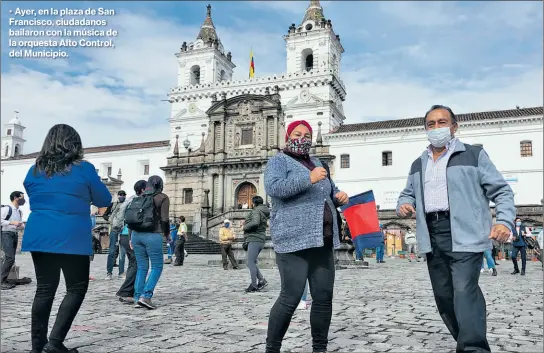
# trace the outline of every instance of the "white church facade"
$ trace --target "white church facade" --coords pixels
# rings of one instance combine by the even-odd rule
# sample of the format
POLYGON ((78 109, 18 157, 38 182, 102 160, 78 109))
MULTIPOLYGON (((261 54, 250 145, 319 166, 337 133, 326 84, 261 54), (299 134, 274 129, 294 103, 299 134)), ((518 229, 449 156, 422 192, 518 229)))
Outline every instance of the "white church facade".
MULTIPOLYGON (((85 148, 85 158, 95 165, 99 174, 113 193, 122 188, 131 195, 134 182, 157 174, 163 177, 173 205, 172 215, 185 215, 196 223, 203 200, 203 190, 211 190, 210 204, 223 213, 235 205, 241 197, 239 185, 247 185, 242 194, 265 193, 259 181, 268 157, 282 147, 285 125, 291 121, 303 119, 309 121, 317 133, 319 125, 323 135, 316 143, 329 147, 323 150, 331 161, 331 170, 339 187, 351 195, 372 189, 382 210, 394 208, 398 194, 404 187, 410 165, 428 145, 423 127, 423 118, 404 119, 345 125, 342 103, 346 98, 346 88, 341 80, 341 58, 344 51, 339 36, 334 33, 331 21, 325 19, 319 1, 312 0, 300 25, 291 25, 285 37, 287 72, 271 76, 238 81, 231 79, 235 65, 232 56, 223 46, 213 23, 209 5, 205 20, 195 42, 183 43, 175 59, 178 63, 178 85, 169 91, 168 98, 171 104, 170 135, 159 141, 85 148), (209 163, 209 172, 198 171, 197 162, 209 163), (183 172, 189 177, 184 185, 183 172), (216 110, 225 108, 224 115, 216 110)), ((482 145, 515 191, 516 205, 539 205, 543 196, 543 107, 459 114, 460 127, 458 137, 467 143, 482 145)), ((37 153, 25 153, 23 132, 25 128, 17 116, 4 125, 2 132, 1 204, 9 203, 9 194, 15 190, 24 191, 22 183, 37 153)))

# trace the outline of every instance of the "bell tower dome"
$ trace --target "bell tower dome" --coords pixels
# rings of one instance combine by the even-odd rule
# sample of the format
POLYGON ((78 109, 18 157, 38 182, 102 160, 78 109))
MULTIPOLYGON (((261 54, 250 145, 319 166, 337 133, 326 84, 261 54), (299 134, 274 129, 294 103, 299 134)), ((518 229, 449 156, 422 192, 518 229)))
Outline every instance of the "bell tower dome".
POLYGON ((25 128, 22 124, 18 116, 19 112, 15 111, 14 117, 6 124, 4 124, 4 130, 1 139, 1 144, 2 148, 1 153, 1 158, 6 159, 19 156, 23 154, 24 143, 27 141, 23 137, 23 131, 25 128))
POLYGON ((230 52, 226 52, 216 31, 211 15, 211 5, 207 5, 207 11, 206 16, 195 41, 188 44, 184 41, 177 55, 179 65, 178 72, 178 86, 194 86, 222 81, 231 80, 235 66, 232 60, 232 56, 230 52))
POLYGON ((287 73, 297 73, 307 71, 318 70, 323 71, 331 69, 339 80, 341 56, 344 50, 340 42, 340 36, 335 34, 333 30, 332 21, 325 18, 324 12, 319 0, 311 0, 302 21, 298 26, 293 23, 289 28, 288 33, 284 38, 286 42, 287 52, 287 73))

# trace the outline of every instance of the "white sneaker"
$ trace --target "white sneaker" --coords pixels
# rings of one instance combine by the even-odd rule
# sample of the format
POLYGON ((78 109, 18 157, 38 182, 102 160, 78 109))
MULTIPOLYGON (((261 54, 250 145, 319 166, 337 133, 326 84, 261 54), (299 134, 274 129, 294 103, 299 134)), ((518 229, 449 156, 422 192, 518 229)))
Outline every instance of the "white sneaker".
POLYGON ((304 310, 308 308, 307 302, 301 300, 297 308, 297 309, 302 310, 304 310))
POLYGON ((112 280, 112 274, 107 274, 106 278, 104 279, 107 280, 112 280))
POLYGON ((126 273, 124 273, 120 275, 117 277, 120 279, 125 279, 126 277, 126 273))

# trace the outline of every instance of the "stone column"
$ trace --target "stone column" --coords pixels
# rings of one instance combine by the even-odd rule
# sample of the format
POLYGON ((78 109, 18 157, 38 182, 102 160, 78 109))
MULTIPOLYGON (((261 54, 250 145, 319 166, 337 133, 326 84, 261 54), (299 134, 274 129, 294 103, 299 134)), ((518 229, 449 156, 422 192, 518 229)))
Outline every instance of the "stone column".
POLYGON ((264 118, 264 128, 263 126, 264 142, 263 149, 268 150, 269 143, 268 128, 268 120, 269 122, 268 116, 265 120, 264 118))
POLYGON ((218 175, 218 191, 217 189, 218 197, 218 213, 223 213, 224 211, 224 172, 225 171, 221 170, 218 175))
POLYGON ((279 124, 279 117, 277 116, 275 117, 274 118, 274 138, 273 143, 274 147, 279 147, 278 139, 279 137, 279 130, 278 132, 279 124))
POLYGON ((210 191, 209 189, 205 189, 202 203, 201 208, 201 224, 200 235, 205 238, 209 240, 208 229, 208 222, 210 206, 209 207, 208 195, 210 191))
POLYGON ((211 148, 211 149, 212 150, 207 152, 214 153, 216 152, 215 147, 216 149, 215 142, 215 122, 211 122, 210 127, 211 148))
POLYGON ((224 153, 226 149, 225 145, 226 141, 226 135, 225 137, 226 129, 226 122, 225 117, 222 122, 221 120, 221 142, 220 147, 221 145, 221 152, 223 152, 224 153))

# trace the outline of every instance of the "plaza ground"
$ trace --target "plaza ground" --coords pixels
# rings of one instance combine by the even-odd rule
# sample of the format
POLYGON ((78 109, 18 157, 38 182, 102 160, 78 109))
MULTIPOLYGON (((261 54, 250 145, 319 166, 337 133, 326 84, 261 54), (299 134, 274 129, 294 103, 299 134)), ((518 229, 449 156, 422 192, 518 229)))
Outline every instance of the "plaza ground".
MULTIPOLYGON (((225 271, 221 268, 207 266, 208 260, 219 258, 215 256, 190 255, 183 267, 166 266, 153 298, 158 310, 150 311, 121 304, 114 295, 122 280, 104 281, 106 255, 97 255, 91 265, 91 272, 97 279, 92 281, 84 303, 65 342, 68 347, 78 347, 81 352, 264 352, 268 313, 278 294, 280 286, 277 269, 264 269, 263 273, 269 282, 267 289, 261 293, 247 294, 243 291, 248 285, 248 269, 225 271)), ((329 352, 453 352, 456 344, 447 331, 436 310, 425 263, 412 263, 398 259, 386 259, 386 263, 379 266, 371 261, 370 269, 349 269, 337 271, 333 317, 330 332, 329 352)), ((500 261, 497 278, 483 273, 480 283, 487 301, 488 315, 488 339, 494 352, 543 352, 543 274, 539 263, 529 262, 526 276, 511 276, 512 264, 508 261, 500 261)), ((30 314, 35 287, 34 283, 1 293, 1 352, 30 351, 30 314)), ((296 312, 284 342, 283 352, 312 352, 309 325, 310 310, 296 312)), ((34 278, 32 262, 29 253, 16 256, 23 276, 34 278)), ((60 284, 50 323, 51 325, 64 291, 64 283, 60 284)))

